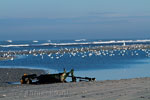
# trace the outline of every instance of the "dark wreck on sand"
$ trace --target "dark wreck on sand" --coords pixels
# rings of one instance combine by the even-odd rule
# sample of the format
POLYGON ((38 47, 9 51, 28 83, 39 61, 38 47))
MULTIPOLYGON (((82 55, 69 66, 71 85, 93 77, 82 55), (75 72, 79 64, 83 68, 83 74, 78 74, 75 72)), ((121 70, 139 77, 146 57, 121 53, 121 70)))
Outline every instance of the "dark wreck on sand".
POLYGON ((74 76, 74 70, 72 69, 71 71, 67 72, 66 71, 64 68, 64 72, 55 74, 42 74, 38 76, 35 74, 29 74, 31 75, 24 74, 21 79, 20 82, 22 84, 43 84, 58 83, 63 83, 67 82, 66 80, 67 78, 71 78, 71 82, 84 81, 93 81, 97 80, 94 78, 84 77, 80 77, 74 76))

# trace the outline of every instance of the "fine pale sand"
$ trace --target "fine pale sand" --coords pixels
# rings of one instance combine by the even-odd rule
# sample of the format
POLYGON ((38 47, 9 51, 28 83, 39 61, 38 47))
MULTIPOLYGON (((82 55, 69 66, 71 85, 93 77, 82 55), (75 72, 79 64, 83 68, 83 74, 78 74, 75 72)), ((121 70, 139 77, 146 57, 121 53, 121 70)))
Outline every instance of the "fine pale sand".
POLYGON ((21 75, 25 72, 31 73, 35 73, 39 74, 45 72, 43 71, 38 70, 22 69, 0 69, 0 100, 150 100, 150 78, 138 78, 132 79, 114 80, 98 81, 92 82, 88 82, 68 83, 61 83, 53 84, 33 85, 7 85, 7 83, 5 82, 11 81, 11 82, 19 80, 21 75))

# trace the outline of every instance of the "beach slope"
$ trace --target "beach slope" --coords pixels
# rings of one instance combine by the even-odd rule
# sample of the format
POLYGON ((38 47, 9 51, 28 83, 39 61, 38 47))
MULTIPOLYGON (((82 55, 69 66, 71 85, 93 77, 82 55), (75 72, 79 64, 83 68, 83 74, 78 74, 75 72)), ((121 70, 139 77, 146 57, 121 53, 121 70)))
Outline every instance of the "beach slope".
MULTIPOLYGON (((92 82, 88 82, 68 83, 61 83, 53 84, 35 85, 4 85, 6 86, 1 85, 0 88, 0 100, 150 100, 150 78, 137 78, 133 79, 113 80, 100 81, 92 82)), ((16 69, 18 70, 13 69, 13 71, 9 71, 10 76, 12 72, 20 70, 19 71, 22 69, 16 69)), ((1 81, 0 83, 4 82, 2 76, 0 76, 1 81)), ((3 73, 8 70, 10 69, 3 69, 3 73)))

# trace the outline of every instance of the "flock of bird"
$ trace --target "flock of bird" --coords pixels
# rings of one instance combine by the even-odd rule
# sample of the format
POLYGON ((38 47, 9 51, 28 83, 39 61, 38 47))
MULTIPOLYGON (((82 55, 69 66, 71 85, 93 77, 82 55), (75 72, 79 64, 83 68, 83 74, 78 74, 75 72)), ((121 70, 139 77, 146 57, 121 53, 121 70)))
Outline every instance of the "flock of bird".
POLYGON ((63 57, 63 56, 74 57, 76 56, 84 58, 86 57, 99 56, 103 57, 106 56, 112 57, 115 56, 138 56, 143 55, 147 57, 150 57, 150 51, 149 47, 141 46, 142 45, 135 46, 135 45, 133 46, 109 46, 105 47, 103 46, 87 47, 83 48, 85 47, 77 48, 65 48, 57 50, 46 50, 42 49, 36 50, 37 49, 29 50, 12 51, 0 51, 0 53, 1 57, 0 58, 3 58, 10 60, 15 60, 13 59, 18 57, 16 56, 40 56, 43 60, 45 56, 49 57, 51 59, 59 59, 63 57))

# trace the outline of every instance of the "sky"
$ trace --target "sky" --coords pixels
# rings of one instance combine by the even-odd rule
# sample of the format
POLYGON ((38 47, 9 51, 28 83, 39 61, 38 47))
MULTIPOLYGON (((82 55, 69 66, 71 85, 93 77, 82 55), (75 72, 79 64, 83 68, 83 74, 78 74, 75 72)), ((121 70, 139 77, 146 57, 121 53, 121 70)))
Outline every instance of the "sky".
POLYGON ((141 39, 150 38, 150 27, 149 29, 150 23, 150 0, 0 0, 0 40, 47 40, 52 39, 50 40, 77 39, 133 39, 137 39, 135 38, 141 39))

